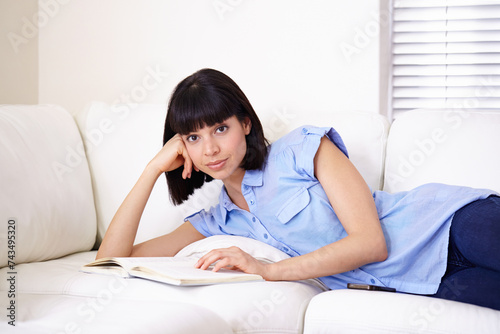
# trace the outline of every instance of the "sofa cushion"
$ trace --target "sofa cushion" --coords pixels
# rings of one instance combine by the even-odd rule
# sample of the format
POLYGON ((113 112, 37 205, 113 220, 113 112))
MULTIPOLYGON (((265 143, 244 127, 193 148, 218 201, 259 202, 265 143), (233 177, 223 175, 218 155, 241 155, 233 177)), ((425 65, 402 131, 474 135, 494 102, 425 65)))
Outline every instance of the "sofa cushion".
MULTIPOLYGON (((0 233, 1 245, 7 245, 7 236, 15 258, 11 258, 16 264, 27 262, 52 259, 72 253, 91 249, 95 241, 96 231, 96 220, 90 176, 81 138, 73 118, 67 111, 58 106, 44 105, 39 106, 5 105, 0 107, 0 185, 0 214, 3 227, 0 233)), ((8 257, 3 255, 0 259, 0 268, 8 264, 8 257)))
POLYGON ((14 333, 48 334, 90 333, 95 334, 108 334, 112 333, 129 334, 145 333, 152 334, 163 334, 167 333, 184 334, 202 333, 211 334, 229 334, 233 333, 228 323, 214 312, 206 308, 191 303, 160 301, 153 301, 123 300, 105 292, 110 292, 103 290, 98 298, 81 296, 32 294, 19 294, 17 301, 20 306, 17 310, 15 328, 4 321, 0 322, 0 332, 4 334, 14 333))
POLYGON ((497 174, 500 169, 500 155, 496 144, 500 141, 500 112, 474 111, 433 110, 414 110, 405 113, 398 117, 392 124, 388 138, 384 190, 393 192, 409 190, 425 183, 435 182, 490 189, 500 192, 500 179, 497 174))
POLYGON ((323 293, 316 296, 312 299, 306 312, 304 334, 323 333, 363 333, 453 333, 457 334, 476 333, 498 333, 500 326, 500 312, 488 308, 452 301, 423 296, 386 292, 342 289, 323 293))

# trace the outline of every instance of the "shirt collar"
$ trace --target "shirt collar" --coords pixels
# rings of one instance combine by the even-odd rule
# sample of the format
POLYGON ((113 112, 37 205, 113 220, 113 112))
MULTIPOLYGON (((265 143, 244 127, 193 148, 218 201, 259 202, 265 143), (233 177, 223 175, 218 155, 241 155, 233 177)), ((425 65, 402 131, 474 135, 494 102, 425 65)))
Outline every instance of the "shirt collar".
POLYGON ((253 187, 262 186, 263 182, 262 181, 262 177, 263 171, 261 170, 247 170, 242 181, 242 184, 253 187))

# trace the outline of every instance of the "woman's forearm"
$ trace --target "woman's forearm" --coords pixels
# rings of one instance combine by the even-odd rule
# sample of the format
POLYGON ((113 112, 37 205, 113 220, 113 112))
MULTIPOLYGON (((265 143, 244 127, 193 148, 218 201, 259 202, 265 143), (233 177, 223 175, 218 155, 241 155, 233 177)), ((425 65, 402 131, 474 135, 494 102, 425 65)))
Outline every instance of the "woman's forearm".
POLYGON ((96 258, 106 257, 110 256, 117 257, 127 257, 131 255, 134 242, 141 217, 154 185, 161 172, 150 165, 148 165, 117 211, 108 228, 98 251, 96 258))
POLYGON ((310 253, 300 256, 291 258, 272 264, 268 266, 268 272, 265 278, 268 280, 299 280, 334 275, 356 269, 366 264, 376 262, 384 261, 387 257, 387 250, 384 238, 376 238, 365 236, 350 235, 334 243, 330 244, 310 253))

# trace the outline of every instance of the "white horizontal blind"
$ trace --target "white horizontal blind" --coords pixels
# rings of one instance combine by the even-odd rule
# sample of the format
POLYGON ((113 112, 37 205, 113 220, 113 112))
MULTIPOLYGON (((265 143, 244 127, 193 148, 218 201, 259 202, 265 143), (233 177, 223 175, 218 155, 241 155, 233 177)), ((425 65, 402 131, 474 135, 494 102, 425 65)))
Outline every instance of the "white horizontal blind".
POLYGON ((393 117, 406 110, 415 109, 443 109, 500 110, 500 0, 393 0, 392 9, 392 111, 393 117))

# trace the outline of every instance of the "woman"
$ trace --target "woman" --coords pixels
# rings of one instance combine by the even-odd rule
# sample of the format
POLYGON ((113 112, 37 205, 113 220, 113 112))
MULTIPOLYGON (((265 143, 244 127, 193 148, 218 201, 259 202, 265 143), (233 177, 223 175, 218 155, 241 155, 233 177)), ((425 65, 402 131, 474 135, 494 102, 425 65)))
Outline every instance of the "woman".
POLYGON ((318 277, 332 289, 345 288, 347 283, 362 283, 393 287, 402 292, 430 295, 500 309, 500 298, 496 284, 500 279, 500 221, 500 199, 493 191, 435 184, 424 185, 411 191, 392 194, 379 191, 372 193, 349 159, 344 143, 335 129, 307 126, 297 129, 270 145, 265 140, 261 124, 249 101, 233 80, 222 73, 204 68, 178 83, 169 103, 164 135, 164 146, 148 165, 112 220, 97 254, 98 258, 106 256, 173 256, 186 245, 211 235, 222 234, 246 236, 265 242, 289 254, 292 258, 272 264, 261 263, 236 247, 214 250, 202 257, 195 266, 204 270, 217 261, 213 270, 228 266, 250 273, 258 273, 267 280, 299 280, 318 277), (141 215, 156 180, 165 172, 171 198, 176 205, 182 203, 197 188, 214 179, 221 179, 224 185, 218 205, 207 212, 203 210, 187 218, 181 226, 171 233, 133 246, 141 215))

